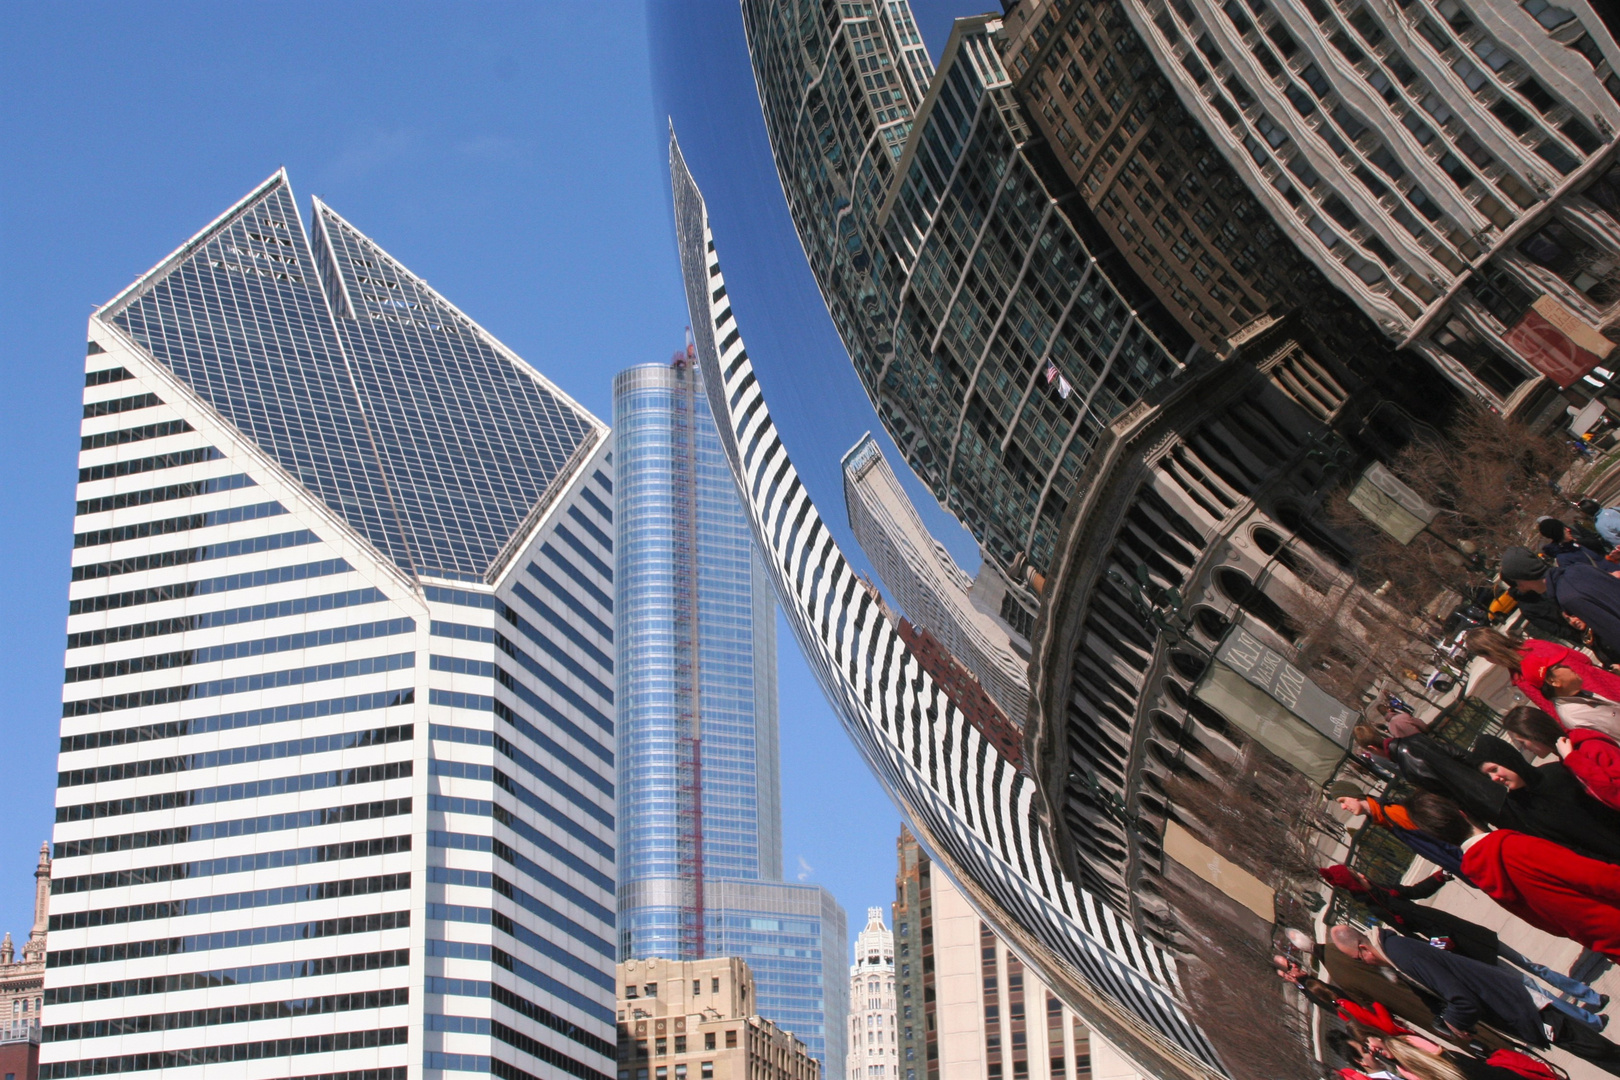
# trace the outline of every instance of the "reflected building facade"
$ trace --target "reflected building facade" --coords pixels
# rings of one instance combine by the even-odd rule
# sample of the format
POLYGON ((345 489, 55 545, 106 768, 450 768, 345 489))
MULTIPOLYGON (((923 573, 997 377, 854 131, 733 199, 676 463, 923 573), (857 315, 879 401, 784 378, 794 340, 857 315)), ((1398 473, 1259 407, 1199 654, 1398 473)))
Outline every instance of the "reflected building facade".
POLYGON ((756 1010, 801 1039, 833 1080, 843 1077, 846 979, 842 963, 847 938, 843 911, 824 888, 782 881, 775 602, 721 449, 702 375, 691 356, 681 352, 670 365, 641 365, 622 372, 614 382, 618 740, 619 897, 618 950, 621 960, 743 958, 753 972, 756 1010))
POLYGON ((608 428, 318 199, 307 234, 284 172, 275 174, 89 319, 60 748, 41 1076, 60 1078, 208 1065, 248 1078, 299 1075, 389 1080, 461 1070, 528 1078, 561 1068, 588 1080, 615 1073, 612 473, 608 428))
MULTIPOLYGON (((743 16, 765 121, 790 211, 827 305, 866 391, 907 462, 946 508, 965 523, 989 558, 1019 585, 1048 570, 1061 520, 1080 490, 1095 443, 1111 420, 1196 359, 1200 350, 1188 334, 1079 232, 1021 148, 1030 136, 993 38, 1001 19, 989 16, 960 20, 924 96, 914 97, 890 79, 890 25, 903 3, 833 5, 827 18, 806 16, 811 6, 791 0, 746 0, 743 16)), ((1034 592, 1022 588, 1019 599, 1033 613, 1034 592)))
POLYGON ((874 438, 867 434, 843 457, 845 505, 853 534, 884 585, 911 623, 935 637, 983 686, 1015 727, 1021 728, 1028 714, 1027 641, 1000 617, 1004 612, 1015 617, 1023 611, 1007 593, 1005 583, 988 564, 979 571, 988 589, 962 571, 947 550, 929 534, 874 438), (986 595, 1000 592, 999 601, 986 595))
POLYGON ((1539 374, 1590 397, 1610 374, 1611 327, 1620 297, 1620 172, 1615 172, 1614 133, 1620 126, 1620 48, 1587 0, 1486 4, 1447 0, 1432 5, 1216 4, 1201 0, 1125 0, 1096 6, 1062 0, 1021 0, 1010 7, 999 42, 1020 100, 1051 162, 1148 285, 1172 300, 1211 348, 1260 312, 1299 309, 1322 339, 1349 356, 1378 357, 1379 349, 1356 343, 1357 328, 1429 360, 1464 391, 1512 411, 1531 406, 1539 374))
POLYGON ((801 647, 854 742, 887 790, 904 807, 916 834, 947 864, 975 906, 1088 1022, 1152 1071, 1168 1076, 1208 1077, 1221 1074, 1215 1049, 1185 1014, 1175 962, 1067 876, 1053 856, 1034 809, 1035 788, 967 719, 911 651, 881 604, 844 558, 805 491, 776 431, 732 312, 701 196, 672 139, 671 151, 678 243, 695 341, 727 459, 776 592, 801 647))

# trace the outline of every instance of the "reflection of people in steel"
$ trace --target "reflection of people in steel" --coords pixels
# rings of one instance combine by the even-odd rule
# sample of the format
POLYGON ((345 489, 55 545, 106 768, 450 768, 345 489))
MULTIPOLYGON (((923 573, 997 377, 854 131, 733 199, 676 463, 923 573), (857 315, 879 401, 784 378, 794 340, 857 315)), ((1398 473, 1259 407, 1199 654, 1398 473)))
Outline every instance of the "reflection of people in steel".
POLYGON ((1620 866, 1585 857, 1555 843, 1509 829, 1483 832, 1454 804, 1441 797, 1425 793, 1412 798, 1409 808, 1413 820, 1434 836, 1464 848, 1463 870, 1477 887, 1527 923, 1554 935, 1565 937, 1611 957, 1620 959, 1620 866))

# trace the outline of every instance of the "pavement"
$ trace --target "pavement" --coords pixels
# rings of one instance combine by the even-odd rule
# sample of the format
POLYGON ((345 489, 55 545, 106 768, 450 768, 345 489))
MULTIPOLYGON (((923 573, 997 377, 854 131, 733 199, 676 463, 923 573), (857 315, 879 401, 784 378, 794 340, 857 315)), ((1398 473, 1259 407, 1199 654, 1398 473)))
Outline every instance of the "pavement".
MULTIPOLYGON (((1553 936, 1530 926, 1508 912, 1483 893, 1454 879, 1441 888, 1433 897, 1423 903, 1440 908, 1496 931, 1501 940, 1526 956, 1558 971, 1568 971, 1582 953, 1582 947, 1573 941, 1553 936)), ((1555 1048, 1544 1054, 1550 1061, 1567 1071, 1572 1080, 1613 1080, 1613 1075, 1592 1064, 1555 1048)), ((1613 1019, 1604 1036, 1620 1043, 1620 966, 1611 968, 1591 985, 1614 999, 1607 1011, 1613 1019)), ((1437 867, 1417 858, 1403 881, 1414 882, 1433 874, 1437 867)))

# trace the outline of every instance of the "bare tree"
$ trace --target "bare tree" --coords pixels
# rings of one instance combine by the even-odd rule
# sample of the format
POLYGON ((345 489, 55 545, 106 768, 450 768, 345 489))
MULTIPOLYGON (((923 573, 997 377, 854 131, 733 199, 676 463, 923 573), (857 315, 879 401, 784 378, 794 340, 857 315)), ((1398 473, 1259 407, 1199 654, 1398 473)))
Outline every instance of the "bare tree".
POLYGON ((1349 503, 1347 491, 1332 496, 1325 509, 1329 521, 1350 536, 1358 554, 1357 571, 1361 584, 1412 616, 1433 611, 1436 596, 1447 591, 1466 597, 1471 584, 1485 576, 1458 547, 1465 541, 1474 546, 1487 569, 1505 547, 1529 542, 1537 516, 1567 514, 1567 504, 1554 489, 1550 480, 1564 473, 1573 461, 1572 451, 1561 441, 1475 404, 1454 421, 1442 442, 1420 435, 1388 464, 1393 473, 1441 511, 1432 526, 1404 546, 1367 520, 1349 503))

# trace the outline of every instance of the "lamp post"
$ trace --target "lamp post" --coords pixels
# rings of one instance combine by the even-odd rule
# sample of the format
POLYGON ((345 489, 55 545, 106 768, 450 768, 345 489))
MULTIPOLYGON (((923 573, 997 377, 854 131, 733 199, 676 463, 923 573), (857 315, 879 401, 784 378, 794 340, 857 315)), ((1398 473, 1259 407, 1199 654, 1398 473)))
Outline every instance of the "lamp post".
POLYGON ((1183 612, 1184 598, 1175 586, 1159 586, 1152 581, 1146 565, 1138 563, 1134 581, 1116 567, 1110 567, 1106 573, 1107 580, 1127 591, 1144 625, 1165 639, 1167 645, 1173 647, 1179 644, 1190 645, 1208 658, 1210 651, 1188 635, 1191 618, 1183 612))

